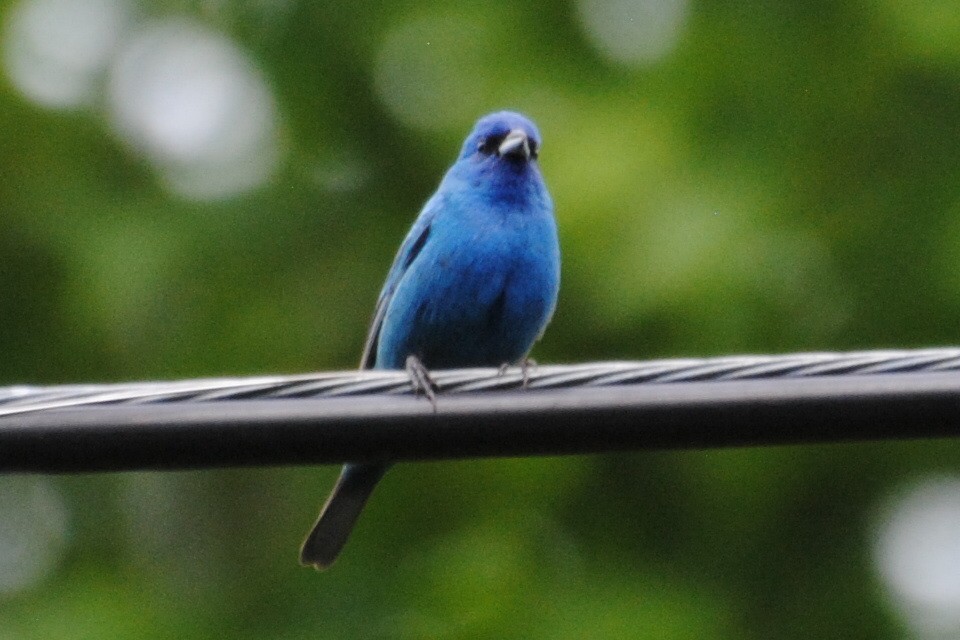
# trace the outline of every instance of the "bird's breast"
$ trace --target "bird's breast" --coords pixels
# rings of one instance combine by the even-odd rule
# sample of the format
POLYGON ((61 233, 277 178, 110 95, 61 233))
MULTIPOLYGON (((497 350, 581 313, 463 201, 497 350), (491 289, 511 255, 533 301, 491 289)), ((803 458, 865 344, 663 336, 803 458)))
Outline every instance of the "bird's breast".
POLYGON ((401 362, 410 354, 417 355, 430 368, 477 366, 494 366, 517 361, 525 355, 549 319, 556 299, 559 274, 559 259, 555 227, 549 210, 529 212, 499 208, 483 208, 457 216, 437 219, 431 227, 429 240, 407 271, 398 286, 385 318, 381 345, 391 361, 401 362))

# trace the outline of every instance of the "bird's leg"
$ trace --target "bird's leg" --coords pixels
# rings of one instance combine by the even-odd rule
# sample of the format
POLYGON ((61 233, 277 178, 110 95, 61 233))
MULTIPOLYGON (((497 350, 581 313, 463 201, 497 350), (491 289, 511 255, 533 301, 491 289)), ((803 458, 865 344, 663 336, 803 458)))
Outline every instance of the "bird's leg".
MULTIPOLYGON (((521 388, 528 388, 531 370, 535 370, 537 368, 537 364, 535 360, 531 358, 525 357, 519 364, 522 376, 522 381, 521 388)), ((509 363, 503 363, 498 369, 497 375, 500 376, 504 375, 507 371, 510 365, 509 363)))
POLYGON ((526 357, 521 361, 520 365, 522 377, 522 388, 526 389, 529 384, 531 371, 535 371, 537 367, 537 363, 533 358, 526 357))
POLYGON ((417 356, 410 354, 405 361, 405 369, 410 381, 415 395, 423 394, 430 402, 432 406, 436 409, 436 393, 440 389, 432 379, 427 369, 417 356))

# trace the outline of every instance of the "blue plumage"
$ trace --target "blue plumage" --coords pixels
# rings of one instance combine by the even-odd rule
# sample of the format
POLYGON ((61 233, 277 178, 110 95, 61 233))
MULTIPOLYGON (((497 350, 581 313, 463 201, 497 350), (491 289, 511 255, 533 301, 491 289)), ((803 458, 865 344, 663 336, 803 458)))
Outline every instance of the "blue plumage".
MULTIPOLYGON (((361 364, 362 368, 402 369, 412 355, 428 369, 515 364, 522 361, 549 321, 555 306, 559 284, 560 257, 552 204, 537 163, 540 144, 540 133, 529 119, 512 112, 498 112, 480 119, 466 140, 459 157, 423 209, 400 248, 380 294, 361 364)), ((301 562, 325 568, 334 561, 371 492, 388 465, 347 465, 301 551, 301 562)))

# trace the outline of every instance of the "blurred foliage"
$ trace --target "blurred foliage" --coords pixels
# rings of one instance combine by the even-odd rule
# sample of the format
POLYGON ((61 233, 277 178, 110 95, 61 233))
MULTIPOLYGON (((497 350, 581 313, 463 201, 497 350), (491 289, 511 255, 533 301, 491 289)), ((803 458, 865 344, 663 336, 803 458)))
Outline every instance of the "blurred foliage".
MULTIPOLYGON (((227 199, 196 201, 169 192, 154 166, 114 132, 99 102, 68 110, 45 109, 24 97, 7 77, 0 78, 0 384, 53 383, 343 369, 356 365, 376 295, 404 232, 454 156, 473 119, 496 108, 517 108, 536 119, 545 138, 542 167, 556 203, 563 253, 562 296, 552 325, 533 354, 542 362, 956 344, 960 301, 960 24, 947 2, 695 2, 687 8, 674 46, 659 59, 633 64, 604 57, 584 31, 580 16, 599 2, 425 3, 233 2, 146 2, 136 9, 145 18, 184 17, 232 39, 262 73, 276 101, 283 161, 265 186, 227 199)), ((905 629, 886 603, 869 556, 877 505, 894 487, 930 471, 960 472, 960 441, 401 465, 383 482, 340 563, 323 576, 296 566, 296 551, 336 471, 331 468, 72 477, 55 480, 69 510, 69 536, 58 568, 32 587, 0 597, 0 638, 590 638, 901 638, 905 629)), ((10 17, 22 0, 0 0, 0 16, 10 17)))

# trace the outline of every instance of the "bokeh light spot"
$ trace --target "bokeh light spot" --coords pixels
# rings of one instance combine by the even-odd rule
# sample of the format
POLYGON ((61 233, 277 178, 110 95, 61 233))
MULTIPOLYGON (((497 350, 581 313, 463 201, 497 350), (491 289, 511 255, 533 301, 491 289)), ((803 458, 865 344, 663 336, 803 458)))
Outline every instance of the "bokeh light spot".
POLYGON ((581 21, 590 40, 598 50, 613 61, 631 64, 648 64, 656 62, 671 52, 677 43, 688 14, 688 0, 579 0, 578 7, 581 21))
POLYGON ((223 36, 186 21, 168 21, 148 26, 135 35, 121 52, 111 71, 109 90, 109 104, 113 125, 122 138, 152 161, 172 190, 188 198, 204 200, 227 197, 261 186, 275 171, 279 159, 277 115, 273 97, 260 73, 234 44, 223 36))
POLYGON ((71 108, 91 104, 96 97, 98 83, 129 23, 132 11, 125 0, 26 0, 13 7, 5 29, 4 66, 13 84, 27 98, 45 106, 55 108, 71 108))
POLYGON ((55 567, 62 551, 67 535, 67 512, 61 497, 49 480, 38 477, 5 477, 0 480, 0 594, 15 592, 29 587, 39 582, 55 567))
POLYGON ((926 638, 960 638, 960 478, 955 477, 926 478, 895 499, 879 526, 874 549, 877 568, 897 608, 919 636, 926 638))

